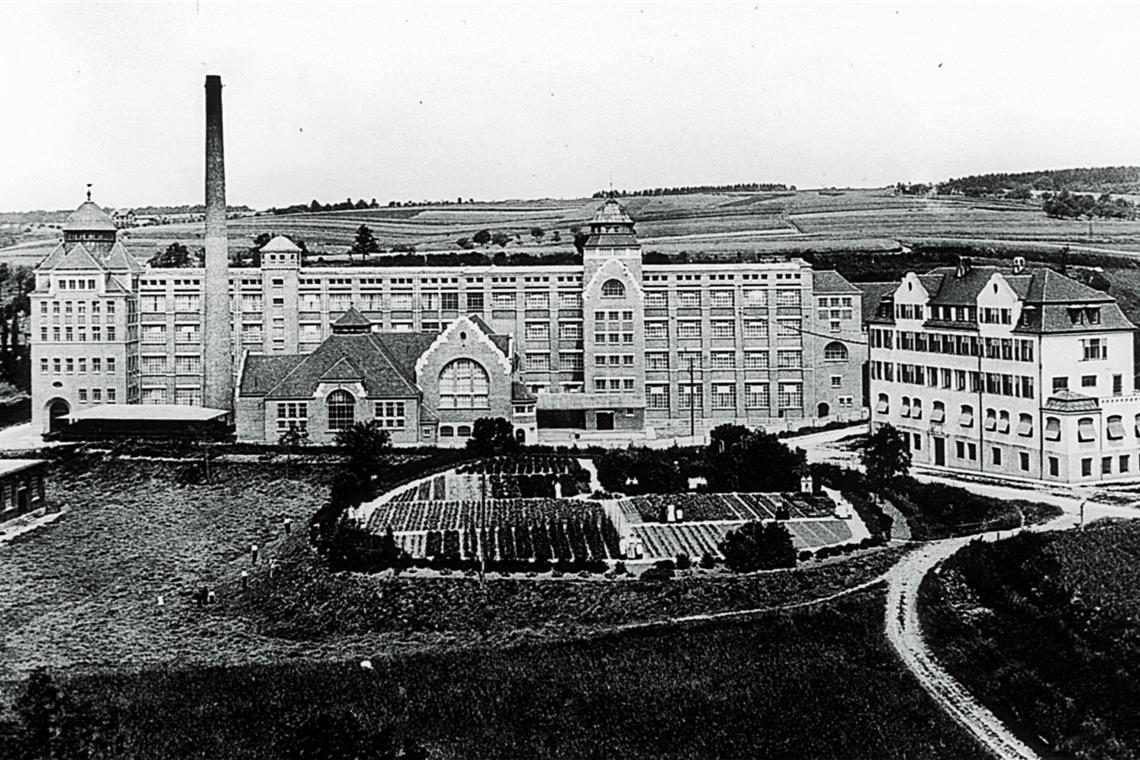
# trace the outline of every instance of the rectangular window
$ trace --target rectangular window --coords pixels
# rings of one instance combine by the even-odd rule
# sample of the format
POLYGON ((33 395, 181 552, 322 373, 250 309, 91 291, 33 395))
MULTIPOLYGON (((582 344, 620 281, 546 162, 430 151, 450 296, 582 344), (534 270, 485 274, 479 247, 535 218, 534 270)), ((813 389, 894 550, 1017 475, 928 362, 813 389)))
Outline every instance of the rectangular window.
POLYGON ((678 385, 679 395, 679 403, 678 408, 688 410, 692 408, 699 409, 703 408, 702 390, 700 384, 689 384, 685 383, 678 385))
POLYGON ((377 401, 375 404, 375 418, 378 422, 380 426, 386 429, 399 430, 405 429, 406 424, 405 405, 405 401, 377 401))
MULTIPOLYGON (((101 366, 101 357, 93 357, 91 360, 91 371, 94 373, 98 373, 102 371, 101 366)), ((108 358, 108 371, 113 373, 114 363, 114 358, 108 358)))
POLYGON ((493 294, 492 303, 494 309, 501 310, 515 310, 516 294, 512 292, 497 292, 493 294))
POLYGON ((1126 454, 1119 456, 1119 473, 1125 473, 1129 472, 1130 466, 1130 456, 1126 454))
POLYGON ((652 370, 667 370, 669 366, 668 354, 661 352, 646 352, 645 356, 646 360, 646 368, 652 370))
POLYGON ((726 369, 730 370, 735 368, 735 353, 730 351, 712 351, 710 364, 712 369, 726 369))
POLYGON ((767 370, 769 366, 768 351, 746 351, 744 357, 745 365, 745 369, 754 370, 767 370))
POLYGON ((1030 458, 1028 452, 1019 452, 1019 463, 1021 471, 1028 471, 1030 467, 1030 458))
POLYGON ((780 408, 801 408, 803 403, 802 394, 802 383, 787 383, 783 382, 779 384, 779 404, 780 408))
POLYGON ((682 308, 700 308, 701 304, 699 291, 683 290, 677 292, 678 306, 682 308))
POLYGON ((1097 375, 1083 375, 1081 378, 1081 387, 1086 388, 1095 388, 1097 384, 1097 375))
POLYGON ((767 295, 767 290, 762 288, 743 288, 742 294, 744 307, 757 308, 762 308, 766 307, 768 302, 767 295))
POLYGON ((1111 474, 1112 468, 1112 456, 1107 456, 1102 458, 1101 469, 1102 474, 1111 474))
POLYGON ((200 374, 201 369, 201 361, 199 356, 177 356, 175 359, 175 369, 177 374, 192 375, 200 374))
POLYGON ((801 294, 800 290, 781 289, 777 291, 777 307, 798 307, 801 303, 801 294))
POLYGON ((181 312, 198 312, 200 299, 198 295, 183 295, 175 294, 175 310, 181 312))
POLYGON ((710 306, 720 308, 732 308, 734 305, 734 293, 730 290, 714 290, 710 292, 710 306))
POLYGON ((142 325, 142 343, 166 343, 165 327, 161 325, 142 325))
POLYGON ((459 307, 459 294, 456 292, 445 292, 441 294, 441 301, 440 305, 442 310, 447 311, 458 311, 459 307))
POLYGON ((549 371, 550 368, 549 363, 550 355, 545 353, 528 353, 526 356, 526 366, 528 371, 549 371))
POLYGON ((998 447, 994 447, 991 449, 992 459, 992 464, 999 467, 1002 463, 1002 450, 998 447))
POLYGON ((198 342, 199 338, 198 326, 193 324, 188 325, 177 325, 175 329, 176 331, 176 343, 194 343, 198 342))
POLYGON ((735 337, 735 326, 734 322, 726 320, 716 320, 711 323, 712 338, 727 339, 731 339, 735 337))
POLYGON ((87 402, 87 389, 81 387, 78 391, 78 400, 81 402, 87 402))
POLYGON ((161 374, 165 374, 167 370, 167 358, 164 356, 143 356, 141 359, 141 369, 144 374, 154 375, 161 374))
POLYGON ((559 365, 561 370, 579 371, 584 369, 584 362, 582 354, 570 353, 561 353, 559 356, 559 365))
POLYGON ((689 339, 699 339, 701 335, 700 322, 696 321, 679 321, 677 324, 677 334, 678 338, 689 339))
POLYGON ((582 325, 579 323, 563 323, 559 325, 559 336, 560 340, 582 340, 582 325))
POLYGON ((1081 472, 1082 476, 1087 477, 1091 476, 1092 472, 1092 458, 1083 458, 1081 461, 1081 472))
POLYGON ((1052 476, 1059 476, 1059 462, 1058 458, 1054 456, 1048 457, 1048 462, 1049 474, 1052 476))
POLYGON ((802 352, 798 350, 781 350, 777 351, 778 361, 778 368, 798 368, 802 366, 802 352))
MULTIPOLYGON (((114 373, 115 369, 115 357, 108 357, 106 361, 106 371, 109 373, 114 373)), ((98 371, 98 361, 96 358, 93 362, 94 371, 98 371)))
POLYGON ((650 385, 646 387, 647 395, 647 408, 657 410, 668 410, 669 406, 669 398, 668 387, 663 385, 650 385))
POLYGON ((549 341, 550 334, 549 331, 549 324, 544 322, 528 322, 526 325, 526 340, 528 343, 533 342, 544 342, 549 341))
POLYGON ((469 292, 465 293, 466 311, 474 313, 482 313, 484 309, 484 294, 481 292, 469 292))
POLYGON ((549 293, 545 292, 527 293, 525 297, 526 309, 545 310, 549 309, 549 293))
POLYGON ((768 384, 749 383, 745 386, 746 390, 746 394, 745 403, 748 408, 766 408, 770 406, 770 390, 768 384))
POLYGON ((109 403, 115 403, 116 399, 116 388, 106 388, 106 401, 109 403))
POLYGON ((768 340, 768 325, 767 321, 761 320, 745 320, 743 324, 743 332, 746 339, 768 340))
POLYGON ((735 409, 735 386, 731 384, 717 384, 713 386, 713 408, 718 409, 735 409))
POLYGON ((187 406, 200 406, 202 402, 202 391, 198 388, 177 388, 175 391, 175 404, 187 406))
POLYGON ((1052 389, 1054 393, 1068 388, 1068 377, 1059 377, 1052 377, 1052 389))

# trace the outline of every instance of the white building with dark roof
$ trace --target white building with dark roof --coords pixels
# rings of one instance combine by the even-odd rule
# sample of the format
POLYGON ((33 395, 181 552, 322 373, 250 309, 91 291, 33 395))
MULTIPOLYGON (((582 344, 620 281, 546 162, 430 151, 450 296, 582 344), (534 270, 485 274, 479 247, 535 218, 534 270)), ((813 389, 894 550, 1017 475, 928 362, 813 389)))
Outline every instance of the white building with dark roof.
POLYGON ((883 296, 868 323, 871 416, 873 425, 889 423, 905 433, 915 463, 942 468, 1070 483, 1133 479, 1140 470, 1140 397, 1134 389, 1133 340, 1135 329, 1112 297, 1048 269, 1027 270, 1019 259, 1013 268, 975 267, 965 260, 958 265, 905 276, 893 291, 883 296))

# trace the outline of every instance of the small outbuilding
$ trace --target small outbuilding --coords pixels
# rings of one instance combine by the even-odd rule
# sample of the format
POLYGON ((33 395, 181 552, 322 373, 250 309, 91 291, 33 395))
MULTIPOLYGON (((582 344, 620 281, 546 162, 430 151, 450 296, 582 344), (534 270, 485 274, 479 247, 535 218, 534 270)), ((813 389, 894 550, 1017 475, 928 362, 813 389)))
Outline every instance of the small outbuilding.
POLYGON ((41 509, 46 507, 44 474, 46 467, 46 460, 30 459, 0 459, 0 523, 41 509))

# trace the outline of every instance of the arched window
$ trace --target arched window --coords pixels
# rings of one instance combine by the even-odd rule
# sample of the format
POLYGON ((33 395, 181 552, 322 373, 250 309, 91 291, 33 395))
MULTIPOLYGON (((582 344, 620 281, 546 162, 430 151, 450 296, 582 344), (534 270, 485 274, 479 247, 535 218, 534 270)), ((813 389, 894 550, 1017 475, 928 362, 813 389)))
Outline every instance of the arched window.
POLYGON ((1058 441, 1061 437, 1061 428, 1060 419, 1053 417, 1047 417, 1045 427, 1045 440, 1058 441))
POLYGON ((460 425, 457 429, 457 437, 468 438, 472 436, 472 430, 471 426, 465 425, 460 425))
POLYGON ((342 430, 350 428, 355 423, 355 400, 351 393, 344 390, 335 390, 329 394, 326 400, 327 408, 328 430, 342 430))
POLYGON ((444 409, 473 408, 489 408, 489 381, 487 373, 481 365, 471 359, 457 359, 446 365, 440 373, 439 382, 439 408, 444 409))
POLYGON ((824 359, 827 361, 846 361, 848 358, 848 351, 845 345, 837 341, 833 341, 826 344, 824 348, 824 359))
POLYGON ((602 296, 608 298, 621 298, 625 296, 625 286, 618 280, 614 279, 610 279, 603 284, 602 289, 602 296))

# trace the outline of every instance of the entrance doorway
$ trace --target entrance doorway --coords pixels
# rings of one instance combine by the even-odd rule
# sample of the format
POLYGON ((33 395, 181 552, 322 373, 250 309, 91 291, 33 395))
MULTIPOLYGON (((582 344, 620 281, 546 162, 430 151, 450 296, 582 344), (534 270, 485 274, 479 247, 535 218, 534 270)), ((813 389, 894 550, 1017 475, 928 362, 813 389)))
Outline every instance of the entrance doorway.
POLYGON ((68 426, 68 416, 70 412, 70 408, 68 403, 60 398, 51 402, 48 408, 48 432, 54 433, 59 431, 68 426))
POLYGON ((933 437, 934 451, 934 464, 937 466, 945 466, 945 439, 940 437, 933 437))
POLYGON ((829 404, 825 402, 818 403, 817 412, 817 417, 822 418, 829 416, 830 409, 829 404))
POLYGON ((596 429, 602 431, 610 431, 614 430, 614 413, 611 411, 600 411, 596 413, 596 429))

